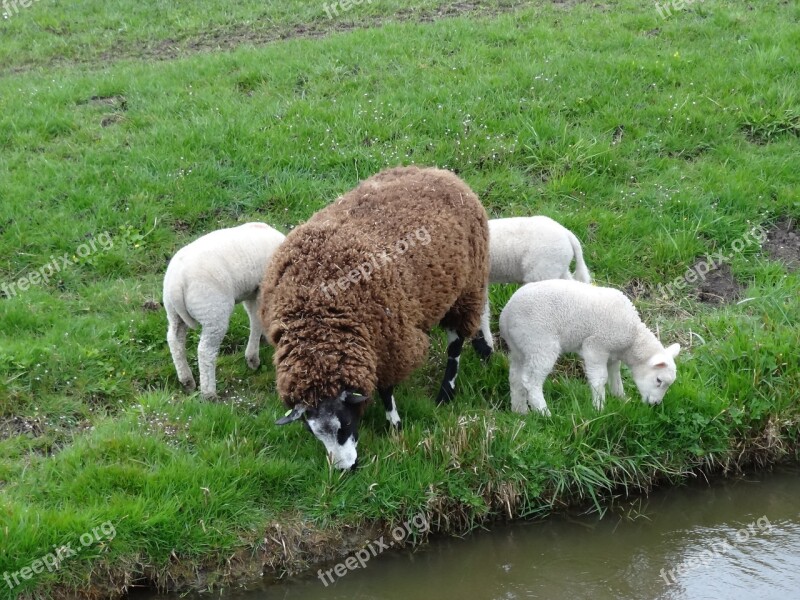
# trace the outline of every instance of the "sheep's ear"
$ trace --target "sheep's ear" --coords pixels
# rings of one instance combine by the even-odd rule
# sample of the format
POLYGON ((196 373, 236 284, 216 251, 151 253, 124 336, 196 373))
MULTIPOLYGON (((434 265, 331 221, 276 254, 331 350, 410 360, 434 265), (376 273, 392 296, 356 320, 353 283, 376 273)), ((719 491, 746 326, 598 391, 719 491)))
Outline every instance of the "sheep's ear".
POLYGON ((680 351, 680 344, 676 343, 671 345, 665 349, 668 354, 673 358, 677 357, 680 351))
POLYGON ((285 415, 276 421, 276 425, 285 425, 292 422, 296 421, 301 418, 306 411, 307 407, 303 405, 295 405, 293 409, 289 410, 285 415))
POLYGON ((343 392, 342 395, 346 397, 343 399, 345 403, 353 405, 361 404, 367 400, 367 396, 362 395, 358 393, 352 392, 343 392))

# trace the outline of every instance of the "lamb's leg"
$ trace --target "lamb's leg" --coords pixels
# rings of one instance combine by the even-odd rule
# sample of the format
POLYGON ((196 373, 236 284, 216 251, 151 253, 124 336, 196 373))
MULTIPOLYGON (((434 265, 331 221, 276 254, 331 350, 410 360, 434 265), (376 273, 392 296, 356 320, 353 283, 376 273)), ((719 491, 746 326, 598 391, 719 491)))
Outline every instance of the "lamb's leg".
POLYGON ((390 425, 392 427, 399 430, 403 427, 399 416, 393 394, 393 386, 383 388, 379 388, 378 391, 380 396, 384 403, 386 418, 390 425))
POLYGON ((226 305, 221 304, 215 305, 214 315, 206 315, 202 323, 202 330, 198 347, 198 360, 200 372, 200 384, 201 394, 208 399, 216 398, 216 381, 215 374, 217 358, 221 344, 227 331, 230 317, 234 307, 233 303, 226 305))
POLYGON ((249 317, 250 329, 248 343, 245 352, 245 356, 248 366, 254 370, 258 368, 260 364, 259 349, 260 351, 260 340, 263 334, 262 326, 258 312, 258 302, 256 297, 248 299, 245 299, 242 303, 249 317))
POLYGON ((620 398, 625 398, 625 394, 621 377, 620 368, 621 364, 619 360, 612 360, 610 359, 607 364, 610 393, 614 396, 620 398))
POLYGON ((457 375, 464 338, 453 330, 446 329, 448 345, 447 353, 448 357, 444 377, 441 384, 440 391, 436 399, 436 403, 439 404, 450 402, 455 394, 455 383, 457 375))
POLYGON ((510 365, 509 372, 509 376, 511 403, 511 408, 512 412, 523 414, 527 414, 529 410, 527 399, 527 391, 522 383, 522 373, 524 368, 524 364, 520 355, 512 351, 509 354, 509 361, 510 365))
POLYGON ((484 360, 488 359, 494 349, 492 333, 490 327, 490 304, 487 294, 483 312, 481 316, 481 324, 479 332, 471 341, 473 347, 478 355, 484 360))
POLYGON ((559 353, 559 348, 538 347, 529 357, 521 376, 522 383, 527 392, 527 401, 530 407, 545 416, 550 416, 550 411, 543 396, 543 386, 546 379, 558 359, 559 353))
POLYGON ((196 387, 196 383, 187 360, 186 347, 186 341, 188 326, 176 315, 168 315, 169 326, 168 326, 167 339, 170 351, 177 373, 180 383, 187 392, 193 391, 196 387))
POLYGON ((608 355, 598 350, 597 352, 585 347, 581 353, 584 361, 584 368, 587 378, 592 390, 592 400, 594 407, 598 410, 602 410, 605 398, 605 386, 608 379, 608 355))

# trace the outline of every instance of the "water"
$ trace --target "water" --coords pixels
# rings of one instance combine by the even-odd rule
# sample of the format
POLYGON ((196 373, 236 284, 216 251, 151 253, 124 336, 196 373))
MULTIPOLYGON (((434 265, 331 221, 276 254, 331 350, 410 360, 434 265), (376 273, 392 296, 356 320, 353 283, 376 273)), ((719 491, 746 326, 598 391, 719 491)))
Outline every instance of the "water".
POLYGON ((443 538, 415 551, 388 551, 326 586, 312 573, 248 591, 222 595, 225 600, 366 600, 375 598, 405 600, 420 598, 480 600, 521 599, 649 599, 682 600, 724 599, 771 600, 800 599, 800 469, 785 469, 774 473, 663 490, 609 513, 605 517, 565 515, 538 522, 498 525, 463 539, 443 538))

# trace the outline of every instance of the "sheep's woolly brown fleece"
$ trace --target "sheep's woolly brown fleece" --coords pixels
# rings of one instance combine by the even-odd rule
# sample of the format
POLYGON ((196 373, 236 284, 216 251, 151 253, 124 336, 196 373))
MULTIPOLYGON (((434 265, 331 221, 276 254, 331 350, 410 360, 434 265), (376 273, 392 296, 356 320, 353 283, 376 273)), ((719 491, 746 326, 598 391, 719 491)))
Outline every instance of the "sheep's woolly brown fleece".
POLYGON ((299 403, 314 407, 322 399, 336 396, 343 390, 355 390, 371 397, 376 388, 397 385, 425 360, 429 344, 428 333, 437 322, 471 338, 479 327, 488 278, 488 224, 485 210, 472 190, 452 172, 430 168, 400 167, 379 172, 314 215, 311 219, 291 232, 273 256, 261 287, 261 319, 274 350, 278 394, 289 407, 299 403), (364 263, 373 263, 372 274, 342 290, 335 282, 364 263), (405 252, 397 252, 397 241, 414 239, 405 252), (387 262, 380 258, 382 252, 395 255, 387 262))

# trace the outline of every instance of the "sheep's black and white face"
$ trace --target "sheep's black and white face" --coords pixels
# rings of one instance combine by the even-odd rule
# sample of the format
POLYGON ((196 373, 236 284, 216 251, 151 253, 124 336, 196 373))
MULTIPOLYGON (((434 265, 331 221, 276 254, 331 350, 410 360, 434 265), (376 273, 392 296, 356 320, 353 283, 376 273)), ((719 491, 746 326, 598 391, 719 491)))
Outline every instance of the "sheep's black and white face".
POLYGON ((645 364, 632 369, 632 375, 642 397, 643 402, 653 405, 660 403, 671 384, 675 381, 677 374, 674 360, 680 349, 679 344, 673 344, 662 353, 656 354, 645 364))
POLYGON ((359 405, 365 401, 366 397, 348 393, 342 393, 339 397, 322 400, 316 408, 296 407, 291 414, 276 422, 280 425, 304 417, 306 425, 310 430, 324 445, 327 453, 335 467, 344 470, 355 468, 357 461, 358 428, 361 411, 359 405))

